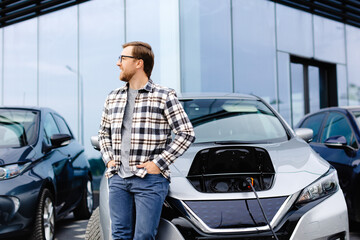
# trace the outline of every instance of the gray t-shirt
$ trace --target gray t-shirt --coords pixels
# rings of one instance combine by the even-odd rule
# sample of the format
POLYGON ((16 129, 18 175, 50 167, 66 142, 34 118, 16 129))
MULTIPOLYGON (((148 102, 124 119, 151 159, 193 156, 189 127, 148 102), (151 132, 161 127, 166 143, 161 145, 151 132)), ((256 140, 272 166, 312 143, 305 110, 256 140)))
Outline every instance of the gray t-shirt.
POLYGON ((133 112, 135 104, 135 99, 138 93, 138 90, 135 90, 128 88, 127 98, 127 102, 125 108, 121 132, 121 140, 122 138, 121 147, 121 164, 120 169, 118 173, 120 177, 125 178, 130 177, 134 175, 131 171, 129 165, 130 152, 131 144, 131 132, 132 124, 133 112))

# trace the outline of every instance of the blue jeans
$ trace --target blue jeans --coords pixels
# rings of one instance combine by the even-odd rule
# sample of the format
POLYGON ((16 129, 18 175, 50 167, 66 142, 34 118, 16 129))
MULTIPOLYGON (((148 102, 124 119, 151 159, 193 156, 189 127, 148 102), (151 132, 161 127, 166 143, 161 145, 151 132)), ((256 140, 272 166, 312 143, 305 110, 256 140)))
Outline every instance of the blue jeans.
POLYGON ((108 180, 109 186, 109 201, 111 224, 112 236, 114 240, 120 239, 125 240, 131 239, 138 240, 151 240, 155 239, 160 219, 162 207, 163 203, 168 192, 169 185, 169 181, 160 174, 148 174, 143 178, 135 176, 123 179, 117 174, 116 174, 108 180))

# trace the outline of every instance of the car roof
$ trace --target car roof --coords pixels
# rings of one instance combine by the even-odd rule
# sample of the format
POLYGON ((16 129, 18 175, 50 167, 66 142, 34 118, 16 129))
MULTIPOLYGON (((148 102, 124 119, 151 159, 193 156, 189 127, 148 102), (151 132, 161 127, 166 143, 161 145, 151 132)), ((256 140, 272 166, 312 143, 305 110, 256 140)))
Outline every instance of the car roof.
POLYGON ((352 110, 350 111, 355 110, 360 110, 360 106, 341 106, 337 108, 347 109, 345 110, 352 110))
POLYGON ((29 106, 0 106, 0 109, 7 109, 24 110, 33 110, 43 112, 56 112, 52 109, 47 107, 29 106))
POLYGON ((180 100, 189 99, 227 99, 232 98, 241 99, 260 100, 260 98, 254 95, 243 94, 237 93, 180 93, 182 94, 178 94, 180 100))
POLYGON ((335 106, 333 107, 329 107, 320 109, 316 111, 308 113, 304 116, 302 117, 300 122, 302 122, 302 121, 310 116, 312 116, 322 112, 335 111, 339 111, 344 113, 354 111, 360 111, 360 106, 335 106))
POLYGON ((359 110, 360 112, 360 106, 333 106, 335 107, 331 107, 323 108, 314 112, 309 113, 308 115, 316 114, 317 113, 327 111, 331 111, 335 110, 344 112, 346 111, 350 111, 359 110))

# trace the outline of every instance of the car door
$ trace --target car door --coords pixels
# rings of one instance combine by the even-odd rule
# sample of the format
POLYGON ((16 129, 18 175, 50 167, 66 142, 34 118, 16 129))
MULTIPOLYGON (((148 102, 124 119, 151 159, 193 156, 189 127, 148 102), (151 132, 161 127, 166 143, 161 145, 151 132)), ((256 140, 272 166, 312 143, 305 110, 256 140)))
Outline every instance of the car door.
MULTIPOLYGON (((56 198, 56 209, 58 215, 65 211, 68 206, 69 199, 69 195, 73 194, 71 190, 71 180, 74 173, 71 162, 71 156, 69 152, 66 147, 61 147, 59 148, 55 148, 46 153, 46 157, 47 161, 51 161, 51 165, 53 169, 57 195, 56 198)), ((52 115, 53 114, 48 113, 45 117, 44 122, 44 141, 46 145, 51 146, 51 137, 55 134, 59 134, 60 131, 52 115)))
MULTIPOLYGON (((356 140, 354 132, 345 114, 335 111, 330 111, 324 120, 319 131, 318 132, 317 137, 314 141, 310 143, 311 147, 333 166, 335 167, 338 173, 341 188, 342 188, 345 194, 349 191, 353 169, 352 163, 354 156, 354 152, 350 148, 344 147, 332 147, 326 146, 325 142, 329 137, 338 136, 342 136, 346 137, 347 145, 357 150, 358 144, 356 140)), ((314 121, 316 119, 311 119, 314 121)))
POLYGON ((61 134, 69 134, 72 138, 68 145, 60 148, 59 151, 61 151, 69 157, 67 164, 68 172, 68 191, 72 194, 69 194, 67 201, 67 206, 72 207, 80 198, 83 192, 84 184, 86 184, 86 179, 83 177, 87 175, 84 172, 83 166, 79 162, 81 161, 79 156, 83 151, 83 149, 78 142, 74 139, 73 135, 64 119, 58 114, 54 113, 53 115, 61 134))

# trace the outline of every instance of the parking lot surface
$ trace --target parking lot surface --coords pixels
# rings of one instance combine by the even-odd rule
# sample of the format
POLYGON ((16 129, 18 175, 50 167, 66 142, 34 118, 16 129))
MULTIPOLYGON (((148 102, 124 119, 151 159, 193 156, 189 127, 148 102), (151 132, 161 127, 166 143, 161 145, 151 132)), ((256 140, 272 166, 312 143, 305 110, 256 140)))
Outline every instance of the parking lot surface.
POLYGON ((76 220, 74 219, 72 214, 69 215, 69 216, 57 222, 55 234, 55 239, 53 240, 74 240, 85 239, 85 233, 88 220, 76 220))

